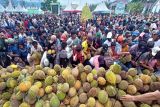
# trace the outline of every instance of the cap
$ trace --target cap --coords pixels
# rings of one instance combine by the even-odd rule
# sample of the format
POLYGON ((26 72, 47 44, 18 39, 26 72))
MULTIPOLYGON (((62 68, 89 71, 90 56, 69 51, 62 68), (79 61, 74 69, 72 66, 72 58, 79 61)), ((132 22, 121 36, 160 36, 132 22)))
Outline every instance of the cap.
POLYGON ((152 54, 154 57, 157 53, 158 51, 159 53, 160 49, 159 47, 155 47, 153 48, 152 49, 152 54))
POLYGON ((152 33, 154 35, 158 35, 159 31, 160 30, 153 30, 152 33))
POLYGON ((107 35, 108 40, 110 38, 112 38, 112 32, 109 32, 107 35))

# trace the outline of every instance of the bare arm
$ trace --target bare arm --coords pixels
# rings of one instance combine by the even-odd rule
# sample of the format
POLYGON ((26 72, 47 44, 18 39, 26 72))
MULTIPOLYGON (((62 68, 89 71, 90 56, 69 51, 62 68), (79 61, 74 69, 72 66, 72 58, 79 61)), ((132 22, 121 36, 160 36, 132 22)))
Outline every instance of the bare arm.
POLYGON ((128 95, 124 95, 126 96, 121 97, 121 100, 128 101, 138 101, 142 102, 147 101, 151 101, 160 99, 160 91, 154 91, 156 92, 152 92, 140 95, 134 96, 128 95))

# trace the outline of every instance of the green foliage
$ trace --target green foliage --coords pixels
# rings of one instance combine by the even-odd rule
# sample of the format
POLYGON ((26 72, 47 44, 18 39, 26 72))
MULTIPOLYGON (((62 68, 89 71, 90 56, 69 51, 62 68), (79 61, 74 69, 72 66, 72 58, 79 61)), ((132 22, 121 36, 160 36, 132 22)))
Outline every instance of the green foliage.
POLYGON ((88 20, 88 19, 92 19, 92 14, 90 10, 90 9, 87 4, 83 7, 82 11, 81 20, 83 22, 84 22, 88 20))
POLYGON ((131 13, 138 13, 142 12, 144 5, 143 6, 142 2, 130 2, 127 6, 127 10, 131 13))
POLYGON ((58 1, 56 0, 44 0, 46 1, 42 2, 42 10, 51 10, 51 5, 49 4, 54 3, 56 3, 58 1))

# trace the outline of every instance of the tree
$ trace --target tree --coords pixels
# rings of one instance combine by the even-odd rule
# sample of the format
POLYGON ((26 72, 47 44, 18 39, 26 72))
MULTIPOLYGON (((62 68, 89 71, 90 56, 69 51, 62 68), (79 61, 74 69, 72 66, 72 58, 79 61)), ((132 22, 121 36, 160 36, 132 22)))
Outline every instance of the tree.
POLYGON ((130 2, 127 6, 127 10, 131 13, 141 13, 143 9, 144 5, 143 6, 142 2, 130 2))
POLYGON ((144 5, 140 2, 134 2, 128 5, 130 12, 134 13, 138 13, 142 12, 144 5))
POLYGON ((42 2, 41 6, 42 4, 42 10, 51 10, 51 8, 50 4, 52 3, 56 3, 58 1, 56 0, 44 0, 46 1, 42 2))

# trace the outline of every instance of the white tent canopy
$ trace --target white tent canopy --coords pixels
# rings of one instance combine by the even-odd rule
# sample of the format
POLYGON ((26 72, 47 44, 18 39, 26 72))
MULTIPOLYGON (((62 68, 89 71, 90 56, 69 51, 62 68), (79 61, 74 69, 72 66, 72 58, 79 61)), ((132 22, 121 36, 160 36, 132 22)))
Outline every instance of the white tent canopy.
POLYGON ((0 3, 0 12, 4 12, 5 10, 5 9, 0 3))
POLYGON ((23 8, 20 4, 19 2, 15 9, 16 12, 23 12, 23 8))
POLYGON ((15 12, 15 10, 13 6, 12 5, 11 1, 9 1, 9 3, 5 10, 8 12, 15 12))
POLYGON ((97 6, 95 10, 93 11, 95 12, 106 13, 110 13, 111 10, 108 9, 104 2, 103 2, 98 5, 97 6))
POLYGON ((160 10, 160 0, 157 0, 157 1, 153 7, 152 12, 154 13, 158 13, 160 10))
POLYGON ((80 5, 76 8, 76 12, 77 11, 81 12, 84 6, 85 5, 80 5))
POLYGON ((71 5, 71 4, 67 5, 66 8, 62 11, 67 12, 73 12, 74 10, 71 5))

